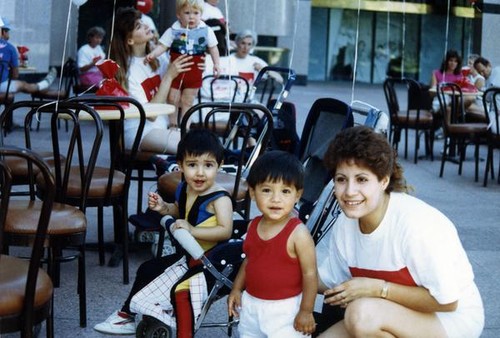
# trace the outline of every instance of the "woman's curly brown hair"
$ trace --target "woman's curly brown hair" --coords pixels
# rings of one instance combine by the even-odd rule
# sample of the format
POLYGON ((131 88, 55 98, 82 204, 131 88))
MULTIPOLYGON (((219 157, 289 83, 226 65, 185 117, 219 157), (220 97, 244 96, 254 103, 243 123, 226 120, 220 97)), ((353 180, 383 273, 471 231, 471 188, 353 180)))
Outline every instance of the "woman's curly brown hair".
POLYGON ((324 163, 333 178, 340 163, 353 161, 357 165, 368 169, 374 173, 380 181, 385 176, 390 176, 390 181, 385 192, 408 192, 410 189, 407 184, 403 174, 403 167, 396 161, 397 155, 395 151, 384 136, 365 126, 355 126, 357 127, 348 128, 340 132, 330 144, 324 158, 324 163))

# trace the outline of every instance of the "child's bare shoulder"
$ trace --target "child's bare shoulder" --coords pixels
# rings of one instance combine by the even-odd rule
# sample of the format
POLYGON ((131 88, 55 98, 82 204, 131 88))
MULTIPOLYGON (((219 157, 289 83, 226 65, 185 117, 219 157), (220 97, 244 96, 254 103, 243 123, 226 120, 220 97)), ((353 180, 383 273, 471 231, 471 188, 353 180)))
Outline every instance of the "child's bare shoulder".
POLYGON ((214 186, 205 193, 205 195, 210 194, 216 193, 217 195, 217 197, 212 201, 214 202, 218 201, 222 199, 226 199, 230 201, 231 201, 231 197, 228 191, 223 188, 219 186, 214 186))
POLYGON ((308 240, 312 240, 312 237, 309 230, 305 224, 301 222, 296 226, 296 227, 293 232, 293 234, 297 241, 298 240, 306 239, 308 240))

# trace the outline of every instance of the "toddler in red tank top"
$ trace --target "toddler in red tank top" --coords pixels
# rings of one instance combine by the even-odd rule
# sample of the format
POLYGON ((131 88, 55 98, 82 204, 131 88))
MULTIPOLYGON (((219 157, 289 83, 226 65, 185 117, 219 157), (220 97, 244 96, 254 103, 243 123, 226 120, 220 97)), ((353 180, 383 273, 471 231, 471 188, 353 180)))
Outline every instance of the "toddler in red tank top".
POLYGON ((270 151, 259 157, 252 167, 247 179, 250 189, 250 194, 262 214, 250 222, 243 247, 246 257, 238 273, 228 300, 229 313, 240 317, 239 329, 240 336, 299 337, 311 334, 315 329, 315 322, 312 314, 318 285, 316 269, 316 260, 314 243, 307 228, 293 213, 294 206, 302 194, 304 173, 302 165, 294 155, 281 151, 270 151))

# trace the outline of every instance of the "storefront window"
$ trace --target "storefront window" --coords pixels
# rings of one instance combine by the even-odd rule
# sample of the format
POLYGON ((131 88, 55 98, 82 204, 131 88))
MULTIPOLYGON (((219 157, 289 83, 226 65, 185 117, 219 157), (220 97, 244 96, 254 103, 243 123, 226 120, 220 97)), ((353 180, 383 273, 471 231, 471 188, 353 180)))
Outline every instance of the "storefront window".
POLYGON ((438 67, 445 52, 445 48, 458 50, 466 58, 473 50, 472 18, 466 18, 453 16, 449 18, 449 33, 446 37, 446 16, 435 14, 418 14, 391 12, 359 11, 359 32, 358 28, 358 10, 331 8, 313 8, 311 35, 311 50, 309 79, 316 80, 349 81, 353 80, 356 45, 357 44, 356 83, 382 83, 387 76, 412 78, 425 83, 429 82, 432 70, 438 67))

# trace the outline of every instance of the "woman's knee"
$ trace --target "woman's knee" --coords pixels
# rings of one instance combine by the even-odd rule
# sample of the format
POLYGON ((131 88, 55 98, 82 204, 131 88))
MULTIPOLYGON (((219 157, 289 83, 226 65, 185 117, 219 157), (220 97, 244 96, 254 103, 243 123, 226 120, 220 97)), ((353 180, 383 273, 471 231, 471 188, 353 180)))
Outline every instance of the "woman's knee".
POLYGON ((344 323, 347 330, 353 337, 365 337, 374 335, 381 330, 381 318, 380 307, 377 306, 378 300, 370 298, 360 298, 350 303, 347 307, 345 312, 344 323))

